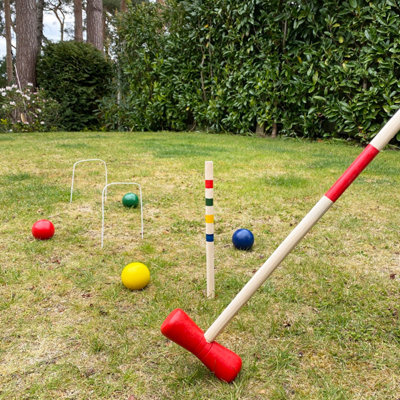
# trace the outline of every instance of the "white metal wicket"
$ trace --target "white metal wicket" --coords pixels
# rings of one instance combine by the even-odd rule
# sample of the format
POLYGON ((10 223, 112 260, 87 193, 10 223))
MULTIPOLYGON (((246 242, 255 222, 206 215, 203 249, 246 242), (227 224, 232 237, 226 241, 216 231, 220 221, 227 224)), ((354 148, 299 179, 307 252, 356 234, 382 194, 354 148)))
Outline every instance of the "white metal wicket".
MULTIPOLYGON (((75 162, 73 165, 72 179, 71 186, 70 199, 70 203, 72 203, 73 193, 74 182, 75 172, 76 165, 80 163, 85 162, 99 161, 103 163, 105 168, 105 184, 107 187, 107 179, 108 181, 107 172, 107 166, 105 161, 101 159, 85 159, 75 162)), ((106 198, 107 196, 107 191, 106 193, 106 198)))
POLYGON ((101 248, 103 248, 104 240, 104 212, 105 194, 107 190, 108 186, 115 185, 133 185, 138 187, 139 191, 140 202, 141 222, 141 237, 143 240, 143 211, 142 196, 141 185, 137 183, 133 182, 111 182, 113 183, 106 184, 103 189, 102 194, 102 219, 101 240, 101 248))

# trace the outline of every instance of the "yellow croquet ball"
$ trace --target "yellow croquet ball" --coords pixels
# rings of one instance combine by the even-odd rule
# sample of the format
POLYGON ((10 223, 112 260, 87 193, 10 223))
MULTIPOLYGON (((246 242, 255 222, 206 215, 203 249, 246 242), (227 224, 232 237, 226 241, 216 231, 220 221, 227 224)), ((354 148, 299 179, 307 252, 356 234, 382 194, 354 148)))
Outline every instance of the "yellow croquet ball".
POLYGON ((121 274, 121 280, 125 287, 132 290, 139 290, 145 287, 149 283, 150 279, 150 274, 149 270, 145 264, 138 262, 134 262, 125 266, 121 274))

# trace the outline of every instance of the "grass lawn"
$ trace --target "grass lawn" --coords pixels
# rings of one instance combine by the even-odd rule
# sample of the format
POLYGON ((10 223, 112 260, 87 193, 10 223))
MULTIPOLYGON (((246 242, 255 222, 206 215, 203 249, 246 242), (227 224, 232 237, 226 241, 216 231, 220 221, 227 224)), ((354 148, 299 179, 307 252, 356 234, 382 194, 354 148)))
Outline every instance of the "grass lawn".
POLYGON ((360 148, 340 143, 324 143, 192 133, 84 133, 14 134, 0 136, 0 399, 138 399, 269 399, 400 399, 400 152, 386 150, 379 155, 266 282, 216 340, 243 357, 243 369, 232 385, 217 380, 194 356, 161 335, 160 326, 171 310, 180 306, 205 331, 234 296, 360 152, 360 148), (86 158, 101 158, 107 162, 109 182, 133 181, 142 184, 144 207, 144 240, 140 238, 140 210, 123 208, 121 198, 131 187, 110 186, 106 210, 104 248, 100 247, 101 203, 104 169, 98 162, 77 166, 73 203, 68 204, 73 162, 86 158), (204 160, 214 160, 216 299, 206 299, 204 197, 204 160), (119 281, 123 266, 134 261, 144 262, 151 270, 151 282, 143 291, 130 292, 119 281), (234 251, 230 238, 238 227, 252 229, 256 242, 251 252, 234 251), (52 219, 57 231, 50 241, 36 241, 31 234, 32 223, 41 218, 52 219))

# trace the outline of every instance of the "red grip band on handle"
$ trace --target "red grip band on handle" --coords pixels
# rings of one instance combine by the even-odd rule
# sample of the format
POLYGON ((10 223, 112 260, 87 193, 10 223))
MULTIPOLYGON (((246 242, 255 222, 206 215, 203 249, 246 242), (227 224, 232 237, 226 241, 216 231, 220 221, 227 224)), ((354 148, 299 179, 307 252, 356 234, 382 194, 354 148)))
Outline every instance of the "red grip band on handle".
POLYGON ((380 151, 370 144, 363 150, 363 151, 348 168, 343 174, 330 189, 326 192, 325 196, 329 198, 331 201, 335 202, 347 188, 358 176, 374 158, 380 151))

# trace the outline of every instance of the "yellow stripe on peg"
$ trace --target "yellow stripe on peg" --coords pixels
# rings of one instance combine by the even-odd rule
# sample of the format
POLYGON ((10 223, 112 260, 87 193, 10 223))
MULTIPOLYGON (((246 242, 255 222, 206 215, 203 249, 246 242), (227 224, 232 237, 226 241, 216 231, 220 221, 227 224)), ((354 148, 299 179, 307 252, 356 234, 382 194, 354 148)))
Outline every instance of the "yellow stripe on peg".
POLYGON ((206 215, 205 218, 206 223, 214 223, 214 215, 206 215))

